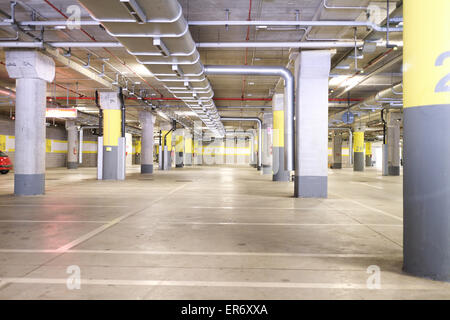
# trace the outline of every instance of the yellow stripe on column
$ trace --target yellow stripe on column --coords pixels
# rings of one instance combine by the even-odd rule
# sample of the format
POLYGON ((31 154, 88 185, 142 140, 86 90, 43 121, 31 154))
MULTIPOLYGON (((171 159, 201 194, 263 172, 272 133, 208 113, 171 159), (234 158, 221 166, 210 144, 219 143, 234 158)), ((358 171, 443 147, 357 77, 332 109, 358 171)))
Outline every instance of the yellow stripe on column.
POLYGON ((354 132, 354 152, 364 152, 364 132, 354 132))
POLYGON ((280 110, 281 111, 273 111, 273 147, 284 147, 284 111, 280 110))
POLYGON ((184 143, 183 139, 184 137, 180 135, 178 135, 177 137, 176 135, 176 139, 175 150, 177 152, 183 152, 184 148, 184 143))
POLYGON ((0 151, 6 151, 6 136, 4 135, 0 135, 0 151))
POLYGON ((140 140, 136 140, 135 151, 137 154, 141 154, 142 146, 141 140, 139 139, 140 140))
POLYGON ((366 154, 367 155, 372 155, 372 142, 366 142, 365 146, 366 154))
MULTIPOLYGON (((171 132, 167 135, 166 139, 166 143, 168 148, 168 151, 171 151, 172 149, 172 132, 171 132)), ((163 130, 162 133, 162 145, 164 149, 165 144, 164 143, 164 136, 167 134, 168 130, 163 130)))
POLYGON ((192 138, 185 138, 185 153, 193 153, 193 142, 192 138))
POLYGON ((103 141, 103 145, 108 146, 118 146, 118 140, 121 135, 121 110, 111 109, 103 109, 103 124, 104 128, 103 133, 104 134, 103 141))
POLYGON ((417 0, 404 1, 404 31, 403 35, 404 43, 404 108, 412 107, 434 105, 450 104, 450 43, 449 39, 450 29, 450 21, 449 17, 450 7, 450 0, 435 0, 431 1, 417 0))

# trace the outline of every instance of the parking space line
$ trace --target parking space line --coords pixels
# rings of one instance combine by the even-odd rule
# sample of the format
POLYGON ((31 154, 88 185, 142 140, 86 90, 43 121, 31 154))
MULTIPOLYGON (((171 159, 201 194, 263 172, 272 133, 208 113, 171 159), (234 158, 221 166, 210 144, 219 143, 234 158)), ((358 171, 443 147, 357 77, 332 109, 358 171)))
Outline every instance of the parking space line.
MULTIPOLYGON (((302 282, 257 282, 245 281, 241 282, 231 281, 194 281, 160 280, 134 280, 112 279, 81 279, 81 286, 86 285, 91 285, 108 286, 112 285, 119 286, 149 286, 172 287, 221 287, 244 288, 269 288, 302 289, 343 289, 370 290, 365 282, 361 283, 349 283, 341 282, 336 283, 318 282, 314 283, 302 282)), ((42 284, 67 285, 67 279, 57 278, 0 278, 0 280, 10 283, 17 284, 42 284)), ((395 284, 389 284, 383 283, 380 290, 442 290, 445 286, 433 287, 423 284, 415 285, 402 283, 401 285, 395 284)))
POLYGON ((184 184, 170 191, 166 194, 150 202, 146 207, 123 215, 119 217, 114 219, 107 223, 76 239, 65 245, 58 248, 57 252, 63 253, 72 248, 91 238, 104 231, 117 224, 123 220, 131 216, 139 213, 146 210, 159 201, 164 199, 183 188, 187 185, 184 184))
POLYGON ((377 226, 400 227, 404 226, 400 224, 372 224, 350 223, 333 224, 327 223, 269 223, 247 222, 167 222, 167 224, 178 225, 235 225, 240 226, 238 225, 249 226, 294 226, 292 227, 299 226, 307 226, 305 227, 314 226, 322 227, 333 226, 377 226))
MULTIPOLYGON (((71 249, 64 252, 68 254, 94 254, 123 255, 163 255, 174 256, 178 255, 183 256, 244 256, 267 257, 299 257, 322 258, 375 258, 398 257, 402 257, 402 252, 388 254, 384 253, 375 254, 357 253, 300 253, 278 252, 226 252, 204 251, 157 251, 123 250, 95 250, 71 249)), ((57 249, 53 250, 51 249, 47 250, 19 249, 0 249, 0 253, 61 253, 57 249)))
POLYGON ((103 224, 108 222, 108 221, 88 220, 0 220, 0 223, 84 223, 103 224))
POLYGON ((403 218, 393 215, 384 211, 362 203, 356 200, 355 200, 348 198, 345 197, 338 194, 333 193, 334 196, 337 196, 341 198, 356 204, 360 206, 370 210, 381 214, 386 216, 390 217, 399 221, 403 221, 403 218))

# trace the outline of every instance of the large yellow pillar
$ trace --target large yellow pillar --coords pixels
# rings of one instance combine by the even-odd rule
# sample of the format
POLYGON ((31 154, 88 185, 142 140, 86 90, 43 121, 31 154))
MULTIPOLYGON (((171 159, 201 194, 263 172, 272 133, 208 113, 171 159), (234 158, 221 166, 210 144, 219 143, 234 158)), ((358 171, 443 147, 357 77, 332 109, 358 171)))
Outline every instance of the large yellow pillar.
POLYGON ((364 171, 365 162, 364 155, 364 131, 360 130, 353 132, 354 153, 354 171, 364 171))
POLYGON ((450 281, 450 189, 449 185, 450 177, 450 12, 450 0, 425 1, 421 0, 406 0, 404 4, 404 129, 404 178, 403 182, 404 202, 404 270, 411 274, 439 280, 450 281))
POLYGON ((273 177, 273 181, 289 181, 289 171, 285 170, 285 164, 284 155, 285 151, 284 136, 284 116, 285 94, 274 94, 272 101, 273 119, 273 146, 272 153, 273 161, 272 165, 273 177))

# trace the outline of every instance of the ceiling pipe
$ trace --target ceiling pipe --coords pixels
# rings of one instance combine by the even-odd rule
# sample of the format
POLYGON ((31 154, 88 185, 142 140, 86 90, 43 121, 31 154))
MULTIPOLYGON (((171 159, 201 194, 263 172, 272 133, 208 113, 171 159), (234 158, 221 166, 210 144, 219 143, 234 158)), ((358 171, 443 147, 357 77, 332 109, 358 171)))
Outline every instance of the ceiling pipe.
POLYGON ((1 95, 14 99, 16 98, 16 96, 15 92, 11 90, 6 88, 0 87, 0 95, 1 95))
MULTIPOLYGON (((373 22, 367 21, 252 21, 242 20, 240 21, 189 21, 187 24, 197 26, 223 26, 227 25, 232 26, 279 26, 318 27, 367 27, 379 32, 386 32, 387 28, 379 26, 373 22)), ((404 28, 398 27, 393 28, 389 28, 389 32, 402 32, 404 28)))
MULTIPOLYGON (((189 21, 187 24, 197 26, 276 26, 312 27, 366 27, 381 32, 386 32, 387 28, 378 25, 369 21, 289 21, 275 21, 271 20, 267 21, 251 21, 247 20, 233 21, 225 20, 227 21, 189 21)), ((21 26, 59 26, 63 27, 69 25, 67 21, 61 20, 53 21, 50 20, 46 21, 29 21, 15 22, 21 26)), ((76 22, 77 25, 82 26, 91 26, 100 25, 100 22, 91 20, 82 20, 76 22)), ((404 28, 398 27, 394 28, 389 28, 389 32, 402 32, 404 28)), ((8 22, 1 22, 0 26, 6 27, 15 25, 13 24, 15 23, 7 21, 8 22)), ((118 19, 112 19, 107 22, 135 22, 133 21, 126 21, 118 19)))
POLYGON ((262 168, 262 122, 259 118, 253 117, 221 117, 221 121, 250 121, 257 122, 258 130, 258 169, 262 168))
POLYGON ((272 109, 272 106, 217 106, 218 109, 259 109, 272 109))
POLYGON ((366 105, 373 106, 377 106, 381 103, 377 103, 377 99, 384 99, 389 98, 393 96, 392 89, 394 89, 394 91, 398 92, 402 91, 402 83, 398 84, 381 91, 371 96, 363 101, 356 104, 352 106, 348 109, 342 112, 336 113, 333 118, 337 120, 342 118, 342 116, 345 112, 350 111, 362 106, 366 105))
MULTIPOLYGON (((290 70, 283 67, 267 66, 204 66, 205 74, 210 75, 236 75, 259 76, 277 76, 282 77, 285 81, 285 98, 287 102, 285 106, 285 130, 284 134, 285 138, 285 164, 286 170, 290 171, 294 170, 294 117, 295 113, 294 92, 294 78, 290 70)), ((299 139, 298 135, 296 138, 299 139)))
POLYGON ((0 41, 0 47, 3 48, 45 48, 45 44, 51 46, 55 48, 120 48, 124 46, 120 43, 116 42, 46 42, 16 41, 0 41))
MULTIPOLYGON (((195 44, 199 48, 294 48, 313 49, 346 48, 355 48, 355 42, 345 41, 325 41, 303 42, 250 42, 202 42, 195 44)), ((118 42, 81 42, 77 41, 69 42, 45 42, 19 41, 0 41, 0 48, 44 48, 48 45, 54 48, 123 48, 124 46, 118 42)), ((390 42, 398 47, 403 47, 403 42, 402 41, 390 42)), ((356 46, 360 47, 364 46, 364 41, 357 41, 356 46)), ((172 63, 164 63, 146 62, 142 64, 174 64, 172 63)), ((187 63, 177 63, 180 64, 194 64, 198 61, 187 63)), ((385 42, 379 42, 379 46, 384 45, 385 42)), ((131 53, 133 54, 140 55, 140 53, 131 53)), ((159 54, 154 56, 160 56, 159 54)))
MULTIPOLYGON (((347 48, 351 48, 355 47, 355 43, 356 42, 342 41, 306 42, 250 42, 204 42, 196 44, 198 48, 297 48, 312 49, 347 48)), ((360 47, 364 45, 364 41, 358 41, 356 44, 357 47, 360 47)))

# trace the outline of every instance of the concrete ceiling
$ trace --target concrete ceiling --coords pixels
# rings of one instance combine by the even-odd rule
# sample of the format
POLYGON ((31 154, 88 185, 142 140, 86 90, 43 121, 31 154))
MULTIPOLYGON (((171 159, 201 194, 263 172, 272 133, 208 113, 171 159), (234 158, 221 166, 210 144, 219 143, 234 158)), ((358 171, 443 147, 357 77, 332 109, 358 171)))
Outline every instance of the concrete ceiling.
MULTIPOLYGON (((296 19, 297 9, 300 20, 366 20, 366 10, 325 9, 321 0, 180 0, 184 15, 187 21, 200 20, 226 20, 226 10, 229 10, 229 20, 266 20, 287 21, 296 19)), ((333 57, 330 84, 330 99, 348 99, 361 100, 402 81, 401 62, 402 49, 394 50, 381 46, 372 52, 358 52, 358 70, 349 55, 353 55, 353 49, 338 49, 333 57), (346 80, 351 77, 349 81, 362 82, 348 92, 344 92, 346 80), (397 57, 401 59, 381 71, 376 71, 397 57), (349 67, 345 70, 333 68, 337 65, 349 67), (374 71, 378 73, 366 79, 374 71)), ((254 108, 260 106, 270 107, 272 93, 281 89, 278 78, 266 77, 240 77, 208 76, 215 93, 215 103, 222 116, 230 117, 251 116, 261 116, 261 112, 271 109, 254 108)), ((354 29, 346 27, 315 27, 308 31, 301 28, 289 27, 261 29, 256 27, 236 26, 223 27, 205 26, 190 26, 189 30, 195 42, 288 41, 315 41, 319 39, 332 40, 347 40, 354 39, 354 29)), ((105 64, 105 80, 113 82, 117 73, 121 73, 128 81, 130 90, 134 86, 135 91, 153 99, 161 97, 170 98, 171 94, 131 55, 124 48, 74 48, 71 52, 71 60, 79 64, 86 64, 88 55, 91 54, 90 71, 100 73, 105 64)), ((228 49, 199 48, 201 62, 205 65, 213 64, 228 65, 266 65, 287 66, 292 50, 287 48, 259 49, 250 48, 228 49)), ((98 83, 60 63, 58 61, 55 83, 48 86, 48 97, 93 97, 95 90, 104 88, 98 83)), ((16 14, 17 21, 31 20, 32 9, 36 12, 40 20, 63 20, 68 6, 80 4, 75 0, 24 0, 17 3, 16 14)), ((100 26, 83 26, 81 30, 57 30, 52 27, 44 28, 44 41, 117 41, 100 26)), ((155 105, 166 106, 172 110, 183 112, 183 116, 196 120, 194 116, 188 114, 189 109, 184 106, 182 102, 169 100, 159 101, 154 100, 155 105)), ((375 3, 365 0, 329 0, 328 5, 351 6, 365 6, 375 3)), ((374 33, 364 28, 358 28, 356 32, 357 39, 385 39, 385 34, 374 33)), ((129 101, 127 118, 138 125, 139 101, 129 101)), ((76 100, 70 99, 68 104, 84 107, 86 111, 95 113, 96 109, 92 100, 76 100)), ((0 86, 14 89, 15 84, 7 75, 4 65, 0 65, 0 86)), ((41 38, 41 30, 28 30, 27 34, 19 32, 20 41, 32 41, 32 36, 41 38)), ((0 1, 0 19, 5 19, 10 12, 9 1, 0 1)), ((0 38, 15 37, 17 31, 8 27, 0 27, 0 38)), ((348 105, 345 100, 338 103, 330 102, 330 116, 348 105)), ((0 97, 0 111, 8 113, 13 106, 8 100, 0 97)), ((82 7, 82 20, 91 20, 89 13, 82 7)), ((401 34, 391 34, 391 41, 401 40, 401 34)), ((66 100, 60 98, 57 102, 63 106, 67 105, 66 100)), ((0 49, 0 62, 4 62, 4 52, 0 49)), ((386 8, 385 1, 380 1, 379 6, 386 8)), ((391 1, 393 10, 399 1, 391 1)), ((252 126, 252 124, 232 124, 238 126, 252 126)), ((378 22, 382 25, 384 18, 380 17, 378 22)), ((66 51, 60 48, 61 54, 66 51)))

